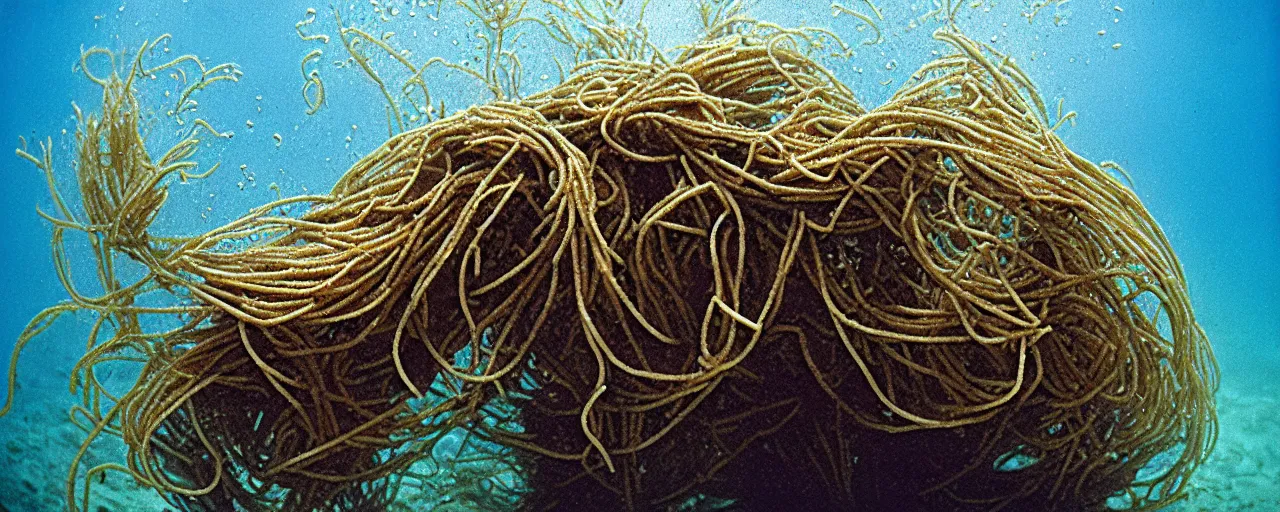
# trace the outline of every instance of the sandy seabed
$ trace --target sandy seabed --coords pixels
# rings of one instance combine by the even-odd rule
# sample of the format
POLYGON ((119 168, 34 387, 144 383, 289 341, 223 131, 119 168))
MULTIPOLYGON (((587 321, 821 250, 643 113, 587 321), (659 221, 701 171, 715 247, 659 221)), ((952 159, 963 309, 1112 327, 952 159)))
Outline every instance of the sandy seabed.
MULTIPOLYGON (((1217 396, 1221 431, 1217 447, 1205 465, 1198 470, 1190 485, 1188 499, 1167 508, 1169 512, 1214 511, 1280 511, 1280 400, 1273 389, 1238 389, 1226 383, 1217 396)), ((3 447, 0 463, 0 512, 36 512, 65 510, 66 472, 84 437, 79 428, 69 422, 67 410, 70 397, 53 400, 50 392, 24 398, 20 395, 14 411, 0 420, 0 443, 3 447)), ((94 483, 90 512, 143 511, 174 511, 154 492, 135 483, 131 477, 119 472, 107 472, 102 481, 94 483)), ((99 442, 86 457, 84 467, 123 460, 124 446, 113 439, 99 442)))
POLYGON ((1220 432, 1216 449, 1206 463, 1192 478, 1188 500, 1166 508, 1169 511, 1280 511, 1280 400, 1275 389, 1251 390, 1247 391, 1231 388, 1224 384, 1217 396, 1220 432))

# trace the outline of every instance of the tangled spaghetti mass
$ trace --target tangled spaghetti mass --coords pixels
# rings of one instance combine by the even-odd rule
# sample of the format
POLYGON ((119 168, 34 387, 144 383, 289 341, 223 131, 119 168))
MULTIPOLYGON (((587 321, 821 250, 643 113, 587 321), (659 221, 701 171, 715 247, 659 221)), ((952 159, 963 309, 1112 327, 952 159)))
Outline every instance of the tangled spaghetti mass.
MULTIPOLYGON (((592 55, 548 91, 471 107, 393 136, 353 166, 328 193, 280 199, 198 237, 158 237, 147 232, 174 181, 202 176, 192 157, 205 139, 224 135, 203 121, 189 121, 182 141, 158 158, 145 149, 132 80, 192 61, 148 67, 151 44, 95 82, 104 90, 100 114, 77 113, 79 216, 57 190, 50 153, 18 152, 48 174, 58 211, 44 214, 54 226, 55 262, 71 299, 37 316, 18 342, 20 349, 65 311, 88 310, 98 319, 72 383, 85 400, 71 415, 91 436, 119 436, 129 447, 126 461, 70 474, 67 506, 87 510, 95 475, 124 471, 184 510, 360 510, 388 508, 449 431, 460 428, 494 450, 474 459, 520 477, 487 484, 469 506, 538 509, 717 510, 713 496, 752 511, 801 502, 819 508, 875 510, 890 504, 919 508, 982 509, 1155 509, 1178 499, 1215 440, 1217 371, 1206 337, 1194 320, 1181 268, 1160 227, 1111 170, 1066 148, 1030 80, 1011 60, 949 28, 934 35, 954 51, 927 64, 887 102, 869 111, 807 51, 806 33, 735 19, 711 25, 705 38, 671 58, 634 58, 644 49, 592 55), (62 239, 69 232, 89 235, 105 294, 93 298, 76 293, 62 239), (93 377, 96 366, 123 359, 142 367, 137 383, 117 397, 93 377), (136 281, 115 277, 118 254, 146 269, 136 281), (187 297, 182 305, 146 306, 138 298, 154 292, 187 297), (149 331, 142 317, 173 319, 171 328, 149 331), (1172 456, 1160 472, 1140 471, 1161 454, 1172 456)), ((305 69, 310 114, 323 104, 323 84, 305 69)), ((231 72, 201 65, 200 88, 231 72)))

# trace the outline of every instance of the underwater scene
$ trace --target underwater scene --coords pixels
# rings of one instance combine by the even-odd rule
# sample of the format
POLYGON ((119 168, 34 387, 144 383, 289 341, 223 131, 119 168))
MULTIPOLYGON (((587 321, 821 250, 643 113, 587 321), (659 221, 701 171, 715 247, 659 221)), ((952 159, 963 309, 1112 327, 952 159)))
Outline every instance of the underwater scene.
POLYGON ((1280 511, 1280 65, 1280 6, 1271 1, 985 0, 280 0, 0 0, 6 64, 0 72, 0 130, 15 150, 0 161, 4 236, 0 346, 7 362, 0 425, 0 511, 1108 511, 1280 511))

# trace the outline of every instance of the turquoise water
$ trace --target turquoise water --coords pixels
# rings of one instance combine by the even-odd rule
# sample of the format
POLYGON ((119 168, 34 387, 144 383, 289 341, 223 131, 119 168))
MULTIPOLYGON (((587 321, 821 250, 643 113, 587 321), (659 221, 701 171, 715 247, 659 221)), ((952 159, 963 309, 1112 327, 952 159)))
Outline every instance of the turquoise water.
MULTIPOLYGON (((1262 475, 1278 475, 1280 463, 1254 448, 1254 437, 1274 434, 1274 416, 1258 409, 1280 395, 1280 236, 1280 9, 1275 2, 1103 2, 1076 0, 1057 8, 1049 6, 1030 24, 1021 14, 1025 2, 991 2, 991 10, 961 8, 960 26, 971 36, 1013 55, 1054 105, 1060 96, 1078 115, 1076 124, 1059 132, 1071 148, 1093 161, 1116 160, 1132 175, 1136 193, 1166 232, 1185 269, 1198 322, 1206 329, 1223 369, 1221 456, 1225 465, 1263 464, 1262 475)), ((205 232, 276 196, 266 184, 276 182, 286 195, 326 189, 356 160, 385 141, 387 131, 380 99, 356 70, 335 68, 328 56, 320 60, 329 102, 317 116, 305 115, 299 59, 316 45, 299 39, 293 26, 314 3, 192 0, 37 2, 0 1, 5 59, 0 74, 0 135, 38 140, 52 137, 63 186, 70 186, 71 101, 94 106, 97 90, 73 70, 82 47, 130 48, 161 33, 172 33, 175 51, 196 53, 210 62, 235 61, 245 73, 239 83, 202 94, 200 110, 216 125, 235 129, 236 137, 202 154, 202 161, 223 161, 221 171, 199 185, 176 191, 157 228, 174 233, 205 232)), ((7 354, 22 328, 37 311, 66 297, 50 264, 49 227, 34 211, 52 209, 43 176, 18 157, 0 157, 0 229, 5 234, 0 269, 0 353, 7 354)), ((885 42, 858 48, 856 57, 832 67, 868 107, 881 103, 941 45, 928 37, 935 24, 909 29, 909 21, 933 7, 929 2, 883 2, 885 42)), ((81 352, 87 318, 64 319, 22 355, 17 400, 37 412, 41 403, 66 404, 66 371, 81 352)), ((418 55, 460 56, 473 43, 456 15, 430 20, 434 7, 419 7, 411 20, 404 5, 395 39, 418 55)), ((750 12, 783 25, 824 25, 852 42, 868 37, 847 17, 832 18, 828 2, 760 1, 750 12)), ((654 0, 647 16, 657 45, 669 47, 691 39, 697 23, 684 1, 654 0)), ((1212 489, 1225 503, 1243 491, 1280 510, 1280 483, 1212 489)), ((437 88, 452 110, 484 99, 480 92, 462 85, 437 88)), ((530 93, 552 84, 539 76, 556 74, 553 67, 534 58, 526 72, 530 93)), ((29 434, 16 415, 0 418, 0 436, 7 440, 29 434)), ((353 21, 372 16, 367 1, 348 11, 353 21)), ((1207 465, 1205 482, 1231 481, 1207 465)), ((54 474, 45 484, 60 496, 61 473, 54 474)), ((38 495, 42 489, 8 486, 38 495)), ((51 465, 69 456, 50 454, 51 465)), ((91 265, 75 266, 88 278, 91 265)), ((19 458, 41 457, 35 453, 16 453, 19 458)))

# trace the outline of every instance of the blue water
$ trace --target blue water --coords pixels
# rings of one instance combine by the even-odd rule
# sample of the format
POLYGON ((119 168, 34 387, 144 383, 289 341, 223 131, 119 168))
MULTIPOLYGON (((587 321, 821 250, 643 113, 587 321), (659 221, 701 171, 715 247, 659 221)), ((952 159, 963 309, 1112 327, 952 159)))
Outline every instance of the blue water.
MULTIPOLYGON (((1052 105, 1065 96, 1065 108, 1079 112, 1076 125, 1060 132, 1071 148, 1093 161, 1116 160, 1132 174, 1135 191, 1166 232, 1185 269, 1196 317, 1212 340, 1227 388, 1248 389, 1275 396, 1280 388, 1280 266, 1280 6, 1273 0, 1231 2, 1074 0, 1059 11, 1066 23, 1055 26, 1050 6, 1031 25, 1019 14, 1025 2, 1003 1, 990 10, 962 8, 961 26, 972 36, 1015 56, 1052 105)), ((2 57, 0 61, 0 136, 16 147, 18 134, 32 141, 52 137, 62 187, 70 192, 71 102, 94 107, 98 90, 72 69, 83 47, 136 48, 140 41, 168 32, 175 51, 196 53, 211 63, 235 61, 245 73, 239 83, 201 95, 201 114, 237 133, 235 138, 201 154, 202 162, 223 161, 222 169, 207 181, 177 191, 157 228, 172 233, 204 232, 275 196, 266 184, 277 182, 286 195, 326 189, 350 164, 385 140, 387 131, 380 98, 354 69, 335 69, 331 62, 341 47, 330 42, 320 68, 326 79, 328 105, 316 116, 305 116, 298 60, 316 45, 300 40, 293 29, 307 7, 324 8, 315 2, 214 1, 210 0, 86 0, 45 2, 4 0, 0 2, 2 57), (270 136, 276 132, 284 139, 278 147, 270 136)), ((54 275, 48 242, 49 226, 34 210, 53 208, 43 176, 23 160, 0 151, 0 353, 7 356, 15 338, 34 314, 66 296, 54 275)), ((929 2, 882 2, 889 30, 882 45, 858 48, 858 56, 834 69, 868 107, 883 101, 914 69, 944 47, 928 38, 931 28, 903 29, 929 2)), ((19 362, 24 385, 17 399, 27 401, 66 395, 66 380, 50 370, 80 355, 84 319, 69 319, 35 342, 19 362)), ((809 24, 829 27, 853 42, 866 37, 847 17, 833 19, 827 1, 762 0, 751 12, 784 25, 809 24)), ((403 30, 395 37, 418 55, 458 55, 466 50, 465 31, 453 17, 431 22, 422 7, 414 23, 417 38, 403 30)), ((684 1, 653 0, 648 18, 658 44, 668 46, 690 39, 696 22, 684 1)), ((474 91, 455 86, 440 91, 452 110, 483 98, 474 91)), ((525 75, 536 78, 547 68, 530 68, 525 75)), ((88 283, 92 267, 79 265, 88 283)), ((351 16, 369 8, 364 0, 351 16)), ((542 89, 535 78, 526 90, 542 89)), ((14 428, 0 418, 0 429, 14 428)))

